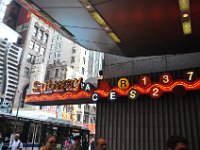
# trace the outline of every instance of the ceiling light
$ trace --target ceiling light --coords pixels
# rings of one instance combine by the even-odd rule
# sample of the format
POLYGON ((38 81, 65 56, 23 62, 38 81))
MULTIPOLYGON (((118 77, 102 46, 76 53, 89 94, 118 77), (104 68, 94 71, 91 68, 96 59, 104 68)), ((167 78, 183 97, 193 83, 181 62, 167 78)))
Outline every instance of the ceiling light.
POLYGON ((88 2, 88 0, 78 0, 82 3, 88 2))
POLYGON ((189 0, 179 0, 179 6, 181 11, 189 10, 190 9, 190 5, 189 0))
POLYGON ((184 17, 182 18, 187 18, 189 15, 186 13, 182 15, 184 17))
POLYGON ((110 31, 110 29, 107 25, 105 28, 104 26, 104 30, 109 31, 110 31))
POLYGON ((182 23, 182 24, 184 35, 187 35, 192 33, 191 22, 190 21, 186 21, 182 23))
POLYGON ((93 18, 95 19, 98 24, 102 26, 106 26, 106 24, 102 17, 95 11, 94 11, 90 13, 93 18))
POLYGON ((109 32, 108 34, 116 43, 120 43, 121 41, 120 40, 114 32, 109 32))
POLYGON ((91 7, 90 3, 89 5, 88 3, 85 7, 88 9, 92 8, 91 7))

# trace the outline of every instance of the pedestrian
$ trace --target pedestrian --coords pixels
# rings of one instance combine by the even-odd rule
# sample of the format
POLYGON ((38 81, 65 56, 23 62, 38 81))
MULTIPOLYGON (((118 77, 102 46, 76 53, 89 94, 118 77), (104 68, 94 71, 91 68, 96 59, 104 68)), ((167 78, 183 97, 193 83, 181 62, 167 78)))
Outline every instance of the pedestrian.
POLYGON ((95 146, 96 150, 106 150, 106 140, 103 138, 99 138, 96 142, 95 146))
POLYGON ((83 150, 83 147, 81 146, 80 139, 81 139, 80 136, 76 136, 73 138, 74 142, 69 148, 69 150, 83 150))
POLYGON ((0 136, 0 150, 2 150, 4 144, 3 143, 3 139, 1 135, 0 136))
POLYGON ((56 141, 56 140, 55 136, 52 135, 48 135, 46 139, 46 145, 40 148, 40 150, 52 150, 54 148, 56 141))
POLYGON ((19 134, 15 134, 14 136, 14 140, 11 140, 9 146, 9 148, 7 149, 12 150, 22 150, 23 146, 23 144, 20 140, 19 137, 21 136, 19 134))
POLYGON ((183 137, 179 136, 173 136, 169 137, 169 138, 167 142, 167 144, 168 150, 189 150, 189 146, 188 148, 189 143, 187 139, 183 137))
POLYGON ((94 135, 90 137, 90 139, 89 150, 95 150, 95 136, 94 135))

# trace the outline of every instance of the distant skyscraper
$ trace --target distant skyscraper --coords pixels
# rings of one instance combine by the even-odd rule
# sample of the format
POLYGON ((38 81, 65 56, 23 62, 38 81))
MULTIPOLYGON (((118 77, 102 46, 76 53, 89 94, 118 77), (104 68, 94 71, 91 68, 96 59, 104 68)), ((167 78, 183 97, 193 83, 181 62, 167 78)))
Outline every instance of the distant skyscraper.
POLYGON ((4 106, 8 105, 12 102, 13 102, 17 88, 19 81, 19 64, 22 52, 22 48, 13 43, 9 43, 7 39, 0 39, 0 89, 1 105, 4 106))
POLYGON ((2 22, 6 12, 7 6, 10 2, 12 0, 0 0, 0 22, 2 22))
POLYGON ((21 5, 14 0, 4 0, 4 5, 5 3, 7 4, 6 7, 5 13, 3 19, 3 21, 6 25, 15 30, 17 25, 20 12, 20 11, 22 7, 21 5))

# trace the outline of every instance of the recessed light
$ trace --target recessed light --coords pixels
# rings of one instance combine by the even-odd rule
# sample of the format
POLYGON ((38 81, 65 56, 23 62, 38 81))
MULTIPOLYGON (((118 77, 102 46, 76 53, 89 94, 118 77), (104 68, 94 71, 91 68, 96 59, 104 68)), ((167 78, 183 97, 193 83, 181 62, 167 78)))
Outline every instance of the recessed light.
POLYGON ((187 18, 189 15, 186 13, 182 15, 184 17, 182 18, 187 18))

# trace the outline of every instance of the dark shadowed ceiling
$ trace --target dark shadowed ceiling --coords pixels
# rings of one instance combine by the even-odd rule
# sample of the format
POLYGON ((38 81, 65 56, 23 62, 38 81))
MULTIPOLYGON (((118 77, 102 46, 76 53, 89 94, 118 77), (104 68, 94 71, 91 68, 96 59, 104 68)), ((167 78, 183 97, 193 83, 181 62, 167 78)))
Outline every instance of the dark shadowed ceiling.
POLYGON ((190 0, 190 10, 185 11, 189 17, 191 24, 192 33, 190 34, 184 35, 183 31, 182 22, 184 18, 181 17, 183 12, 180 9, 178 0, 87 0, 38 0, 29 0, 50 16, 63 27, 69 31, 73 35, 72 38, 86 48, 92 50, 119 55, 124 55, 129 57, 148 56, 156 55, 175 54, 188 53, 198 51, 200 51, 200 0, 190 0), (108 36, 108 32, 94 20, 89 11, 83 5, 82 1, 85 1, 92 5, 92 8, 99 13, 111 30, 117 35, 120 40, 119 44, 108 36))

